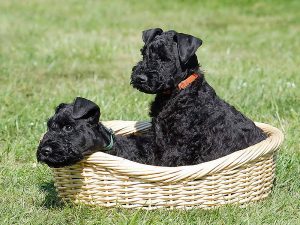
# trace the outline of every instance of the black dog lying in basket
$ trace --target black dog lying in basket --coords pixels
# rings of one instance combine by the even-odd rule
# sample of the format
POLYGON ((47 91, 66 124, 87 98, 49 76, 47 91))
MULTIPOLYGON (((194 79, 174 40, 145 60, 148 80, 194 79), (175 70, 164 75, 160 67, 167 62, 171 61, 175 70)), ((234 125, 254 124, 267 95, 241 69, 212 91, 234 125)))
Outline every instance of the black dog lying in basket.
POLYGON ((134 161, 145 164, 154 164, 154 159, 153 152, 151 148, 152 143, 147 140, 153 140, 146 135, 140 136, 132 135, 126 136, 118 135, 114 135, 112 131, 99 122, 100 112, 100 108, 93 102, 83 98, 77 97, 73 104, 61 104, 56 108, 54 116, 49 119, 47 124, 48 130, 43 137, 38 147, 37 154, 38 161, 46 163, 49 167, 62 167, 74 164, 82 160, 84 156, 92 153, 96 151, 104 151, 110 154, 125 158, 134 161))

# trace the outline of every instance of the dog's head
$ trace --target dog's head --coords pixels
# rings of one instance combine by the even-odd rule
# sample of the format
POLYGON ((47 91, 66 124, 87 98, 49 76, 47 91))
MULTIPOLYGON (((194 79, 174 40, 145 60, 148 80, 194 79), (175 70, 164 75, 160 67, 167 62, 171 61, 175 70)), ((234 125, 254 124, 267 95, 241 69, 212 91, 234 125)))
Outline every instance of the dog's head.
POLYGON ((187 34, 179 33, 172 31, 163 32, 163 30, 159 28, 152 29, 143 31, 143 40, 145 44, 141 51, 143 58, 132 70, 131 83, 134 87, 143 92, 153 94, 163 92, 172 89, 178 85, 181 81, 185 79, 189 70, 198 68, 198 61, 195 53, 202 43, 200 39, 187 34))
POLYGON ((89 154, 95 151, 105 147, 108 138, 107 135, 107 131, 103 125, 99 124, 100 108, 93 102, 83 98, 77 97, 72 104, 68 104, 62 103, 56 108, 55 113, 48 121, 47 125, 48 129, 40 142, 37 151, 37 161, 46 163, 49 167, 61 167, 71 165, 83 159, 85 155, 89 154))

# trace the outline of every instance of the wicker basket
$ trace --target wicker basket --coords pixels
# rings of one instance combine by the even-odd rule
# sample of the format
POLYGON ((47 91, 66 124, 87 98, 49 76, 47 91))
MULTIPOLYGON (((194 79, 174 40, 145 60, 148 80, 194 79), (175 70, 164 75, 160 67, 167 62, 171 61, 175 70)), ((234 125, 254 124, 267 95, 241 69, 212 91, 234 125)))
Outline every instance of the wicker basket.
MULTIPOLYGON (((146 165, 137 163, 101 152, 97 152, 75 165, 68 167, 54 169, 55 185, 60 197, 64 200, 108 207, 115 206, 127 208, 144 208, 148 209, 163 208, 209 208, 234 203, 243 204, 263 199, 269 195, 273 184, 275 165, 275 155, 276 151, 283 140, 283 135, 281 131, 269 125, 261 123, 256 123, 269 137, 262 142, 213 161, 191 166, 171 167, 163 167, 146 165)), ((122 121, 109 121, 103 123, 119 134, 127 134, 146 130, 150 127, 150 123, 146 122, 122 121)))

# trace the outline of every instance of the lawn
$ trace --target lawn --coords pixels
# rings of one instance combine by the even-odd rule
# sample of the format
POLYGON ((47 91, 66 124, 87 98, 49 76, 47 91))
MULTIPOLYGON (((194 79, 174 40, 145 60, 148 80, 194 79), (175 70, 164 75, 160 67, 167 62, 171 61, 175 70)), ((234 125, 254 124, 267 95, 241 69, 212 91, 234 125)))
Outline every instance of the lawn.
POLYGON ((299 40, 300 26, 300 1, 231 1, 147 1, 107 1, 9 0, 1 0, 0 5, 0 224, 171 224, 300 224, 300 146, 299 142, 300 106, 300 76, 299 72, 300 58, 300 44, 299 40), (160 27, 166 30, 172 29, 200 37, 204 43, 196 53, 209 82, 216 90, 219 95, 254 120, 271 124, 281 129, 285 135, 285 140, 279 152, 274 189, 268 199, 243 208, 228 206, 213 210, 166 211, 162 210, 150 211, 96 208, 59 202, 54 189, 51 171, 48 167, 36 163, 35 153, 40 136, 46 129, 45 121, 53 114, 55 106, 62 102, 70 102, 77 96, 88 98, 99 104, 102 112, 101 120, 119 119, 124 120, 148 120, 148 106, 153 96, 141 93, 133 89, 129 84, 132 67, 140 57, 139 50, 142 46, 141 31, 152 27, 160 27))

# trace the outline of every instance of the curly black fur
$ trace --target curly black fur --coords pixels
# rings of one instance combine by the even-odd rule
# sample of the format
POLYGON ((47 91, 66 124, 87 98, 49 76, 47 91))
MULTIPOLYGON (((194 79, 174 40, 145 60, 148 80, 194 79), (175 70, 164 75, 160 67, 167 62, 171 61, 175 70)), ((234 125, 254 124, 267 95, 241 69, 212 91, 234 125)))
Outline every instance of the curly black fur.
POLYGON ((138 136, 132 135, 128 136, 114 135, 114 144, 111 149, 105 151, 105 147, 108 146, 111 140, 111 132, 101 123, 99 123, 100 111, 99 107, 94 103, 86 99, 80 98, 76 98, 73 104, 65 104, 63 103, 58 106, 53 117, 50 118, 47 123, 48 129, 40 143, 37 150, 37 160, 45 163, 51 167, 62 167, 74 164, 82 160, 87 155, 97 151, 104 151, 109 154, 115 155, 121 157, 144 164, 154 164, 154 156, 151 150, 151 142, 153 138, 146 136, 138 136))
POLYGON ((138 63, 133 69, 131 80, 132 86, 145 93, 157 94, 150 108, 150 115, 152 118, 152 123, 153 141, 157 146, 155 153, 156 164, 170 166, 192 165, 216 159, 264 140, 266 136, 253 122, 233 107, 218 97, 213 88, 206 82, 203 72, 200 71, 198 62, 195 52, 202 43, 202 41, 192 36, 171 31, 163 32, 160 28, 144 31, 143 38, 145 45, 142 49, 143 60, 138 63), (182 90, 177 89, 178 84, 194 72, 200 76, 195 81, 182 90))

